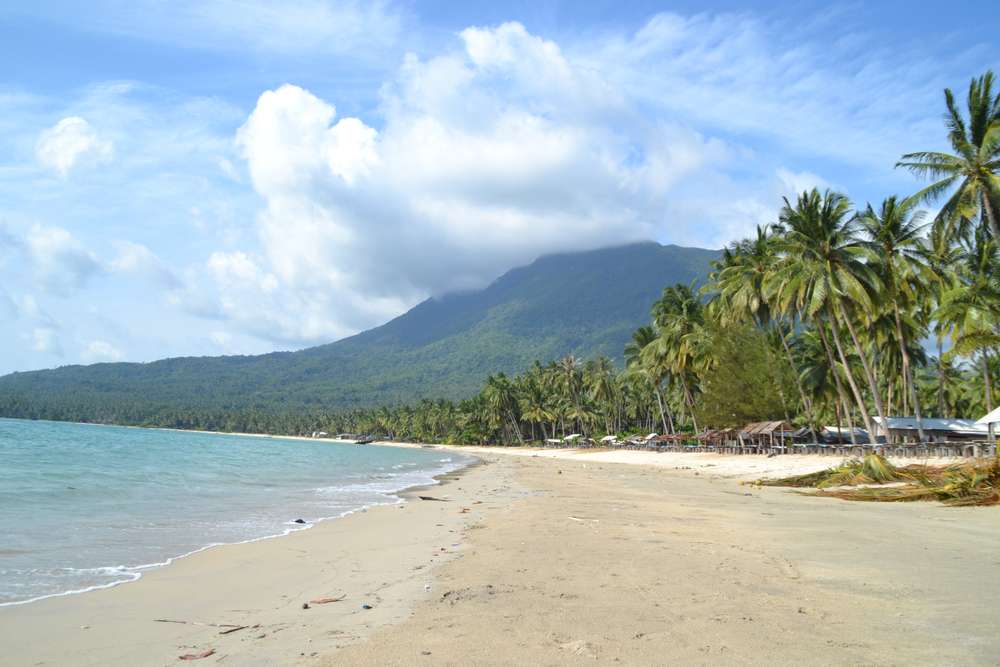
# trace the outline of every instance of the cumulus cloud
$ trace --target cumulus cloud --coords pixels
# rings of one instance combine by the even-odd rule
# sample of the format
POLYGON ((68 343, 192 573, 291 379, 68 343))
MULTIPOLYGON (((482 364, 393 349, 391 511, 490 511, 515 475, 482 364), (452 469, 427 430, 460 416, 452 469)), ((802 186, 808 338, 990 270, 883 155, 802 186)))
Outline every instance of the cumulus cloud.
POLYGON ((102 272, 102 267, 95 255, 88 250, 67 230, 57 227, 48 227, 35 224, 29 231, 25 239, 25 243, 35 279, 41 287, 54 293, 65 296, 80 288, 92 277, 102 272))
POLYGON ((119 349, 109 342, 102 340, 94 340, 89 343, 82 352, 81 357, 85 363, 112 362, 120 361, 123 357, 123 353, 119 349))
POLYGON ((461 33, 463 49, 428 60, 408 56, 396 77, 383 88, 381 109, 385 122, 379 130, 354 117, 338 118, 334 104, 298 86, 286 85, 263 93, 236 138, 254 186, 265 205, 258 218, 261 257, 212 255, 204 269, 218 288, 216 311, 231 314, 272 302, 270 327, 285 339, 316 340, 342 335, 383 321, 425 297, 449 291, 481 287, 507 269, 545 253, 602 246, 654 237, 662 226, 670 191, 682 180, 730 159, 726 143, 666 122, 646 120, 630 111, 614 84, 569 61, 556 43, 541 39, 514 23, 491 28, 471 28, 461 33))
POLYGON ((64 177, 78 164, 85 163, 98 164, 110 160, 113 154, 113 142, 102 139, 85 119, 77 116, 71 116, 62 119, 52 127, 41 132, 36 147, 36 156, 40 164, 55 171, 64 177))

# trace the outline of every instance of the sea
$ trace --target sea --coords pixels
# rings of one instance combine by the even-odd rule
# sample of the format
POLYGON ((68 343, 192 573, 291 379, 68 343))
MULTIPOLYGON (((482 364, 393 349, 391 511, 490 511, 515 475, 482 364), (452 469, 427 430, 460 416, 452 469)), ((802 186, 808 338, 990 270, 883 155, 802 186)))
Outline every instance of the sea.
POLYGON ((23 604, 49 597, 75 594, 134 581, 153 568, 168 566, 174 560, 214 546, 274 538, 377 505, 403 502, 397 493, 405 488, 436 483, 434 477, 457 469, 472 461, 469 457, 437 449, 391 447, 52 422, 0 419, 0 606, 23 604))

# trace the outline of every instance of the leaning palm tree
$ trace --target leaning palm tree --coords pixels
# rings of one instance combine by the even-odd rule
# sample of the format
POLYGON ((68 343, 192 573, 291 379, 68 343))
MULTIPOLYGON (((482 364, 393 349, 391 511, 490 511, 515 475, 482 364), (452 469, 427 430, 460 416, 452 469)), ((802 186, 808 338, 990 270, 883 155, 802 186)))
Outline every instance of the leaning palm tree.
POLYGON ((626 373, 632 375, 641 375, 651 385, 657 401, 664 433, 674 433, 673 416, 665 407, 661 386, 669 374, 669 370, 666 359, 661 350, 655 350, 650 346, 657 338, 657 331, 649 325, 641 327, 634 332, 631 341, 626 344, 624 353, 626 364, 626 373))
POLYGON ((950 88, 944 91, 947 111, 945 117, 949 139, 954 153, 925 151, 905 154, 895 166, 907 169, 919 176, 936 180, 913 197, 922 201, 935 201, 947 193, 951 193, 937 216, 953 229, 963 229, 982 212, 994 238, 1000 244, 1000 211, 995 210, 1000 200, 1000 92, 993 94, 994 75, 991 70, 984 75, 971 81, 966 100, 968 118, 963 118, 950 88))
MULTIPOLYGON (((846 326, 854 346, 854 351, 861 363, 879 416, 884 425, 886 416, 872 365, 857 330, 856 317, 874 308, 873 295, 878 291, 879 283, 874 271, 862 260, 864 250, 857 236, 857 223, 850 210, 851 204, 845 195, 828 190, 821 195, 816 188, 800 195, 794 207, 786 198, 779 217, 786 231, 777 244, 782 257, 766 283, 774 301, 783 312, 798 312, 803 317, 814 321, 821 336, 825 340, 824 326, 829 328, 847 380, 869 434, 874 437, 876 432, 862 393, 854 377, 841 339, 840 328, 846 326), (852 312, 851 304, 859 306, 862 312, 852 312)), ((830 367, 836 368, 831 352, 830 367)))
POLYGON ((891 309, 894 327, 902 364, 903 381, 915 414, 920 442, 926 442, 919 399, 916 389, 907 339, 904 334, 903 317, 901 304, 912 303, 923 298, 926 285, 923 279, 925 267, 921 253, 921 234, 924 228, 924 212, 915 210, 916 200, 910 199, 898 200, 895 195, 883 200, 880 210, 876 211, 869 203, 859 220, 869 238, 866 244, 870 251, 869 262, 879 275, 884 291, 884 299, 891 309))

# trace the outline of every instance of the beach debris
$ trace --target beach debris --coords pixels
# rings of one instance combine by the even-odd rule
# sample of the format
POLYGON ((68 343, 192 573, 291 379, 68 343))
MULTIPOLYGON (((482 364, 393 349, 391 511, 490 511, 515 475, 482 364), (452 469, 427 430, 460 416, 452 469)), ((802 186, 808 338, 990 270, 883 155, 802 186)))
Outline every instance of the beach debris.
POLYGON ((293 520, 293 523, 300 524, 305 524, 307 523, 304 519, 300 518, 293 520))
MULTIPOLYGON (((226 635, 252 627, 247 625, 239 626, 230 628, 223 630, 218 633, 220 635, 226 635)), ((259 623, 258 625, 251 626, 255 628, 260 628, 259 623)))
POLYGON ((878 454, 869 454, 862 460, 845 461, 840 466, 823 471, 776 480, 757 480, 756 485, 816 488, 815 495, 840 498, 846 500, 877 502, 901 502, 935 500, 949 506, 980 506, 1000 504, 1000 461, 976 461, 946 466, 913 465, 895 467, 878 454))
POLYGON ((432 496, 428 496, 418 495, 418 499, 426 501, 432 501, 447 502, 447 499, 440 498, 432 496))
POLYGON ((153 622, 167 623, 192 625, 208 627, 225 628, 231 631, 242 629, 250 626, 234 624, 225 624, 207 623, 195 621, 178 620, 170 619, 153 619, 153 622))
POLYGON ((314 599, 309 601, 309 604, 319 605, 337 602, 344 600, 346 598, 346 594, 335 597, 330 597, 314 599))
POLYGON ((373 609, 373 606, 369 604, 366 603, 361 605, 361 608, 365 610, 369 610, 373 609))
POLYGON ((208 649, 199 653, 186 654, 179 656, 179 660, 189 661, 203 659, 215 654, 215 649, 208 649))
POLYGON ((471 509, 466 507, 460 509, 459 513, 464 514, 468 513, 472 510, 471 509))
POLYGON ((310 605, 307 603, 303 603, 302 605, 302 609, 305 610, 306 610, 310 609, 310 605))

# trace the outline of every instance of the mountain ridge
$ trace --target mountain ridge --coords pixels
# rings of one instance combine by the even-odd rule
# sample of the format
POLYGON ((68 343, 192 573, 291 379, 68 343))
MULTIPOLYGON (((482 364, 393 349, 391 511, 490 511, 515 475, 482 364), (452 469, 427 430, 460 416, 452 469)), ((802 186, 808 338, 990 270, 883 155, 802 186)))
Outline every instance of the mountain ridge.
POLYGON ((308 408, 345 409, 434 398, 462 398, 475 392, 489 373, 521 371, 534 360, 546 361, 572 353, 585 358, 603 354, 620 360, 623 347, 634 328, 648 321, 649 307, 668 283, 702 281, 718 251, 661 244, 650 241, 588 251, 548 255, 503 274, 483 289, 429 298, 384 324, 337 341, 296 351, 279 351, 258 355, 177 357, 142 363, 126 362, 65 366, 53 369, 15 373, 0 377, 0 416, 22 416, 25 408, 77 401, 146 403, 150 408, 210 407, 217 410, 256 408, 308 408))

